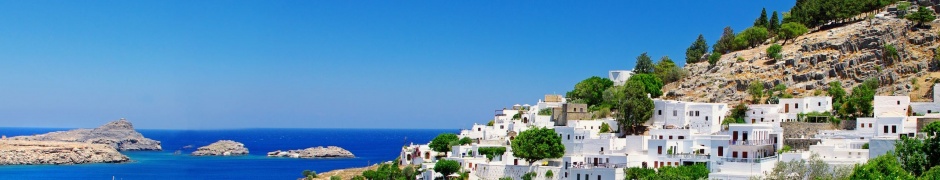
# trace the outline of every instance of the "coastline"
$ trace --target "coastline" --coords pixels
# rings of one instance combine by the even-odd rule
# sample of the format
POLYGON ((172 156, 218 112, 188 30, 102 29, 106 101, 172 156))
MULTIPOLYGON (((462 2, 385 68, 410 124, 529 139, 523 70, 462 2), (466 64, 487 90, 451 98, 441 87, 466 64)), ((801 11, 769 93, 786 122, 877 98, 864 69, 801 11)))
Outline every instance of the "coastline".
MULTIPOLYGON (((350 179, 357 175, 361 175, 363 171, 372 170, 377 170, 380 164, 375 164, 365 167, 356 167, 332 170, 327 172, 319 173, 317 174, 317 178, 314 178, 314 180, 329 180, 332 176, 337 175, 344 179, 350 179)), ((304 180, 302 177, 297 180, 304 180)))

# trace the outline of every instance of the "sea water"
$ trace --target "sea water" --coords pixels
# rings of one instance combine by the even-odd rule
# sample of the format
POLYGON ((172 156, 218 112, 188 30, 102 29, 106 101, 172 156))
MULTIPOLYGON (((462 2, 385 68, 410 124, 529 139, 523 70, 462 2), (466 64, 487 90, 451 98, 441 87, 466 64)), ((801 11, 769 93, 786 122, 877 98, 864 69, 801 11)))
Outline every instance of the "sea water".
MULTIPOLYGON (((439 133, 457 133, 457 130, 444 129, 432 130, 362 129, 252 129, 230 130, 144 130, 137 130, 148 138, 162 142, 163 151, 151 151, 121 152, 131 158, 132 162, 112 164, 50 165, 32 165, 0 166, 0 179, 145 179, 288 179, 293 180, 300 177, 303 170, 313 170, 319 172, 355 167, 362 167, 372 164, 394 160, 399 154, 402 147, 411 143, 420 144, 427 143, 439 133), (340 158, 302 159, 265 157, 268 151, 301 149, 317 146, 337 146, 347 149, 357 156, 356 158, 340 158), (223 157, 219 156, 207 157, 196 157, 188 155, 197 148, 220 140, 232 140, 243 143, 251 153, 246 156, 223 157)), ((39 134, 67 129, 33 128, 0 128, 0 134, 10 136, 39 134)))

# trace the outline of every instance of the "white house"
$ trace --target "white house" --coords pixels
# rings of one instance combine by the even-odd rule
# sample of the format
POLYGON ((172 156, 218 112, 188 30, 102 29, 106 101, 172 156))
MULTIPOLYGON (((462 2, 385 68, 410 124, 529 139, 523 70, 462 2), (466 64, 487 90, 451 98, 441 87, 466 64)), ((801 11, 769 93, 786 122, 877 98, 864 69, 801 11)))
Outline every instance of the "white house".
POLYGON ((621 86, 632 76, 633 72, 629 70, 610 70, 609 73, 608 78, 612 81, 613 81, 615 86, 621 86))

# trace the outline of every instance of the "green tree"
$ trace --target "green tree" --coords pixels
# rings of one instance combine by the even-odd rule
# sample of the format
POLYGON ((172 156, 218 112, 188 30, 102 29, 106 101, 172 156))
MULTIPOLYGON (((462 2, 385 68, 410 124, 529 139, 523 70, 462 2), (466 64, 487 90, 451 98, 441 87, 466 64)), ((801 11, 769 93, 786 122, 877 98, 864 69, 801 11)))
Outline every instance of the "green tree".
POLYGON ((912 21, 917 22, 917 26, 922 26, 926 22, 931 22, 936 19, 936 17, 932 11, 928 9, 924 6, 920 6, 917 12, 911 14, 905 17, 909 20, 912 21))
POLYGON ((920 140, 906 137, 902 137, 895 145, 895 154, 898 158, 898 160, 902 167, 912 173, 916 176, 924 172, 929 167, 927 161, 928 156, 924 151, 924 142, 920 140))
POLYGON ((511 144, 513 155, 516 157, 521 158, 527 161, 531 164, 538 160, 550 158, 559 158, 563 156, 565 152, 565 147, 561 142, 561 138, 557 135, 553 129, 543 128, 535 128, 520 132, 515 139, 511 140, 511 144))
POLYGON ((672 82, 676 82, 684 76, 684 71, 679 67, 667 56, 663 56, 657 63, 655 67, 655 73, 654 71, 655 76, 662 80, 665 85, 672 82))
POLYGON ((440 173, 445 177, 446 177, 458 171, 460 167, 460 165, 457 161, 453 160, 449 160, 443 159, 442 160, 438 160, 435 164, 433 170, 436 172, 440 173))
POLYGON ((471 138, 467 137, 464 137, 459 140, 459 144, 464 145, 468 145, 472 144, 473 140, 471 138))
POLYGON ((639 180, 654 179, 656 176, 656 172, 655 170, 650 168, 636 167, 633 167, 629 168, 624 168, 624 172, 625 178, 627 180, 639 180))
POLYGON ((456 134, 450 133, 442 133, 435 137, 428 146, 433 150, 439 152, 445 153, 451 151, 451 145, 450 147, 451 142, 457 142, 458 138, 456 134))
POLYGON ((774 44, 772 45, 766 49, 766 51, 768 58, 775 60, 778 60, 782 58, 782 55, 780 54, 782 51, 782 46, 778 44, 774 44))
POLYGON ((599 129, 599 132, 602 133, 609 133, 610 131, 610 126, 606 123, 602 123, 599 129))
POLYGON ((644 52, 636 58, 636 65, 633 71, 633 73, 638 74, 649 74, 654 73, 654 68, 655 68, 651 59, 647 54, 648 53, 644 52))
POLYGON ((404 179, 407 180, 414 180, 417 173, 416 172, 415 168, 412 166, 405 166, 402 170, 402 176, 404 176, 404 179))
POLYGON ((755 27, 751 27, 746 29, 737 35, 736 38, 740 37, 747 41, 747 46, 745 47, 738 47, 741 49, 753 47, 761 44, 769 38, 769 34, 768 30, 764 27, 760 27, 756 26, 755 27))
POLYGON ((709 55, 708 60, 709 64, 713 66, 719 61, 722 55, 721 53, 716 52, 709 55))
POLYGON ((366 180, 366 179, 365 177, 361 175, 356 175, 358 176, 354 176, 354 177, 350 179, 353 180, 366 180))
POLYGON ((760 104, 760 100, 763 96, 765 88, 764 89, 764 84, 758 80, 752 80, 749 86, 748 87, 748 93, 751 95, 752 99, 752 103, 756 104, 760 104))
POLYGON ((849 179, 915 179, 912 175, 904 169, 897 159, 893 152, 888 153, 869 160, 866 164, 860 165, 856 165, 849 179))
POLYGON ((935 180, 940 179, 940 166, 935 166, 931 168, 926 172, 924 173, 918 178, 921 180, 935 180))
POLYGON ((808 28, 802 24, 795 22, 789 22, 781 25, 777 35, 778 38, 784 39, 783 45, 784 44, 786 44, 786 41, 800 36, 808 32, 808 28))
POLYGON ((722 35, 719 39, 713 46, 713 52, 720 54, 726 54, 732 51, 733 51, 734 46, 733 46, 735 35, 734 31, 733 30, 730 26, 728 26, 724 28, 722 35))
POLYGON ((566 94, 567 97, 573 99, 581 99, 585 101, 588 106, 591 106, 600 104, 602 100, 603 91, 612 86, 613 86, 613 83, 610 79, 593 76, 584 80, 583 80, 575 85, 574 89, 566 94))
POLYGON ((545 172, 544 176, 549 179, 552 179, 554 175, 553 171, 551 170, 549 170, 545 172))
POLYGON ((622 130, 629 125, 631 134, 642 134, 642 132, 637 132, 637 127, 649 120, 652 116, 654 105, 647 93, 645 85, 640 81, 633 81, 631 80, 626 82, 623 89, 624 100, 620 101, 619 110, 620 111, 617 115, 617 119, 622 130))
POLYGON ((664 179, 687 180, 708 179, 709 170, 703 165, 699 164, 699 165, 673 166, 660 167, 655 179, 664 179))
POLYGON ((485 155, 488 160, 493 161, 491 160, 497 156, 500 156, 504 154, 506 152, 506 148, 504 147, 479 147, 478 150, 479 154, 485 155))
POLYGON ((756 27, 768 27, 768 19, 767 15, 766 8, 762 8, 761 14, 760 15, 754 22, 753 26, 756 27))
POLYGON ((840 109, 841 113, 845 114, 846 116, 855 117, 869 116, 872 115, 873 109, 873 102, 876 91, 879 86, 879 82, 874 79, 870 79, 865 81, 861 84, 853 87, 852 92, 849 96, 844 99, 845 102, 840 109))
POLYGON ((663 94, 661 89, 664 85, 662 81, 657 77, 653 75, 649 74, 636 74, 631 76, 628 80, 629 81, 636 81, 642 83, 644 86, 644 90, 648 93, 654 98, 659 97, 663 94))
POLYGON ((699 33, 699 35, 695 41, 687 48, 686 53, 686 62, 687 64, 696 63, 701 61, 704 54, 708 52, 709 47, 703 35, 699 33))
POLYGON ((781 25, 780 20, 779 20, 777 11, 773 11, 772 15, 768 24, 767 28, 771 35, 772 36, 776 35, 776 33, 779 29, 781 25))

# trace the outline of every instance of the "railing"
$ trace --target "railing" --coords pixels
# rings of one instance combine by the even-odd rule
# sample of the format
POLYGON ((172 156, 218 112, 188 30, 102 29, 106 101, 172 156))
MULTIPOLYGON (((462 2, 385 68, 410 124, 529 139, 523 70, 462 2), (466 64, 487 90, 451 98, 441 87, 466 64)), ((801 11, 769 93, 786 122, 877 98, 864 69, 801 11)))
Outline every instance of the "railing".
POLYGON ((707 155, 701 154, 681 153, 678 153, 680 154, 670 154, 664 155, 668 158, 691 159, 707 159, 711 156, 707 155))
POLYGON ((763 139, 761 140, 739 140, 735 141, 733 140, 729 140, 729 144, 734 145, 768 145, 773 144, 773 140, 771 139, 763 139))
POLYGON ((768 156, 770 157, 756 158, 722 158, 721 160, 725 162, 730 162, 749 163, 758 163, 765 162, 771 160, 776 160, 777 158, 777 156, 768 156))
POLYGON ((602 168, 626 168, 628 164, 624 163, 599 163, 595 166, 594 164, 586 163, 584 164, 573 164, 572 163, 571 168, 576 169, 583 169, 602 168))

